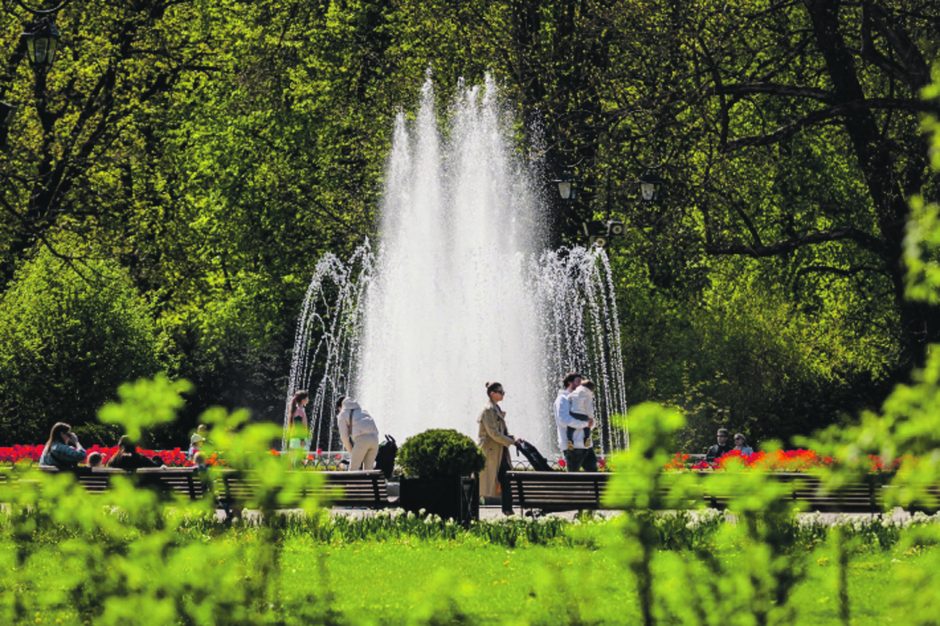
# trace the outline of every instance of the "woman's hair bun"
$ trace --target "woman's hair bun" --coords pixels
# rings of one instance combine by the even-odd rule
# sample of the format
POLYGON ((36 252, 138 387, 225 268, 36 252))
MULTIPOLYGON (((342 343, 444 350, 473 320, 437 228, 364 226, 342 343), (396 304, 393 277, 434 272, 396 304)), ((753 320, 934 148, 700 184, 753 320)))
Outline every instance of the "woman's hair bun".
POLYGON ((484 386, 486 387, 484 388, 489 388, 491 384, 489 381, 487 381, 484 386))

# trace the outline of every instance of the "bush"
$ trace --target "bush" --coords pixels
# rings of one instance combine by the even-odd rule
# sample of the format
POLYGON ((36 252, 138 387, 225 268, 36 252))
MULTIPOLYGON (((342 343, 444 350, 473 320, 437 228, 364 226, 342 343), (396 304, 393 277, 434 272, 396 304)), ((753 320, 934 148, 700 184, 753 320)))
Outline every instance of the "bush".
MULTIPOLYGON (((18 273, 15 280, 0 299, 0 441, 37 442, 45 440, 50 424, 59 420, 71 423, 82 435, 93 434, 83 424, 93 425, 96 409, 115 396, 119 384, 125 380, 151 375, 160 370, 155 329, 147 304, 139 294, 127 271, 114 261, 87 259, 76 265, 78 271, 43 248, 18 273)), ((104 432, 111 429, 96 425, 104 443, 114 443, 104 432)), ((92 436, 82 443, 93 444, 97 438, 92 436)))
POLYGON ((452 429, 430 429, 406 440, 398 453, 399 462, 406 477, 427 479, 445 476, 467 475, 479 472, 484 467, 485 459, 481 451, 469 437, 452 429))

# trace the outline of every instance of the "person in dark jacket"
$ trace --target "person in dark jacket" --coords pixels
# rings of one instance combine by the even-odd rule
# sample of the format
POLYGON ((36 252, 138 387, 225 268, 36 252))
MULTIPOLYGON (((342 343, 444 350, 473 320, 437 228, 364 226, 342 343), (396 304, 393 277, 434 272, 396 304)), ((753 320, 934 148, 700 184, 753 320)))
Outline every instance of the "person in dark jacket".
POLYGON ((120 438, 117 444, 118 449, 106 465, 110 468, 115 468, 129 471, 133 471, 140 468, 151 468, 160 466, 136 451, 136 445, 125 435, 120 438))
POLYGON ((706 461, 713 462, 725 454, 733 449, 730 439, 730 432, 725 428, 719 428, 717 432, 717 443, 709 447, 706 453, 706 461))
POLYGON ((43 466, 54 467, 60 469, 74 469, 81 462, 85 460, 86 452, 80 443, 76 434, 72 432, 69 423, 57 422, 51 429, 49 438, 41 454, 39 464, 43 466))

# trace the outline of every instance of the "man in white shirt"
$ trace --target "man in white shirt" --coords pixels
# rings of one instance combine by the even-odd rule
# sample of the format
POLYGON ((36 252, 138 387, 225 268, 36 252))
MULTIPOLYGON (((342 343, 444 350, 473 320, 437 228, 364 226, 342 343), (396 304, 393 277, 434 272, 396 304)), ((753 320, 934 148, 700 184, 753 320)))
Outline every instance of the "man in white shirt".
POLYGON ((571 414, 569 395, 581 385, 582 378, 580 374, 573 372, 566 375, 562 381, 562 388, 559 392, 554 403, 554 412, 558 434, 559 449, 563 452, 567 468, 571 471, 572 460, 580 467, 583 451, 575 451, 574 444, 568 437, 568 429, 573 428, 580 431, 585 428, 589 428, 594 425, 586 421, 575 419, 571 414))
POLYGON ((581 469, 591 472, 596 472, 598 468, 597 456, 594 450, 591 430, 595 423, 594 393, 595 385, 591 380, 583 379, 578 387, 568 395, 570 414, 573 420, 586 423, 588 427, 580 428, 569 427, 566 432, 571 451, 567 456, 571 458, 567 461, 568 471, 577 471, 581 469))

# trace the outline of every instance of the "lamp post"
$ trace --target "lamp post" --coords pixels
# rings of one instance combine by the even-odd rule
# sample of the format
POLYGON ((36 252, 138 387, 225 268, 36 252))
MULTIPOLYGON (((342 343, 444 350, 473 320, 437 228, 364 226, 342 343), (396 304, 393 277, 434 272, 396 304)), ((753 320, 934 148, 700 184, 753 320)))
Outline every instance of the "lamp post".
POLYGON ((37 74, 47 72, 51 67, 54 61, 60 37, 60 33, 54 22, 54 14, 42 14, 34 21, 22 35, 26 43, 28 57, 37 74))
MULTIPOLYGON (((15 0, 16 4, 26 11, 33 15, 33 19, 21 35, 18 49, 10 66, 10 72, 22 58, 24 50, 34 70, 34 89, 39 117, 45 132, 50 132, 52 123, 45 104, 46 94, 46 76, 55 59, 59 48, 60 34, 55 22, 56 14, 71 1, 61 0, 49 7, 47 2, 40 2, 40 8, 34 8, 28 5, 25 0, 15 0)), ((9 119, 12 115, 13 105, 0 106, 0 145, 4 145, 8 129, 9 119)), ((0 98, 5 95, 6 83, 0 87, 0 98)))
POLYGON ((665 181, 654 171, 648 170, 642 175, 638 181, 641 199, 647 203, 651 203, 657 201, 661 192, 663 185, 665 181))
POLYGON ((552 181, 557 187, 559 195, 563 201, 571 201, 577 198, 577 185, 575 179, 570 173, 566 172, 559 178, 552 181))
MULTIPOLYGON (((610 217, 609 206, 606 222, 590 221, 583 223, 582 227, 590 245, 604 247, 614 238, 622 237, 626 231, 624 223, 620 220, 610 217)), ((665 182, 666 181, 653 170, 646 170, 635 183, 640 200, 645 204, 652 204, 660 199, 665 182)), ((559 194, 563 200, 572 200, 576 194, 576 182, 569 176, 551 181, 557 185, 559 194)))

